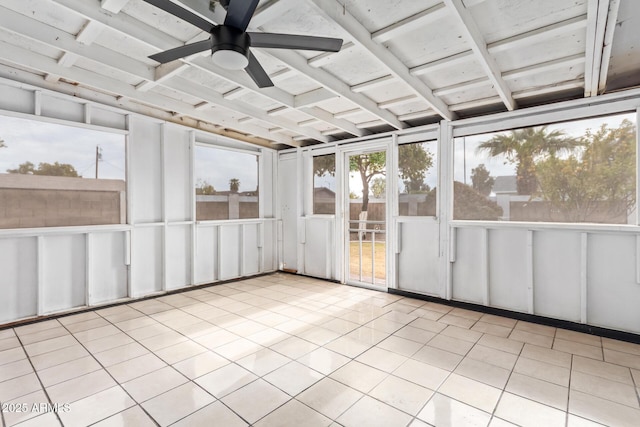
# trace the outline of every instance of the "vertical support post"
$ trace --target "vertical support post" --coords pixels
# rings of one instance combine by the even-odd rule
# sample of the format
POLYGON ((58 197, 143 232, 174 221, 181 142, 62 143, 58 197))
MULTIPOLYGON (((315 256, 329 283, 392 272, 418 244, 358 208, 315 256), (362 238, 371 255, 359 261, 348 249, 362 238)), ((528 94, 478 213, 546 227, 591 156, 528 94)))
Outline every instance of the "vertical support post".
POLYGON ((581 323, 585 324, 587 323, 588 289, 588 233, 583 232, 581 235, 581 263, 580 278, 581 288, 580 297, 581 319, 581 323))
POLYGON ((93 256, 92 245, 93 237, 91 233, 86 233, 85 236, 85 306, 92 306, 92 290, 93 285, 92 281, 93 263, 93 256))
POLYGON ((167 168, 166 161, 167 157, 165 152, 166 126, 164 122, 160 126, 160 148, 161 180, 161 198, 162 232, 162 276, 161 291, 167 291, 168 283, 168 251, 167 244, 168 228, 166 186, 166 172, 167 168))
POLYGON ((375 229, 371 231, 372 241, 372 284, 375 284, 376 279, 375 274, 375 245, 376 241, 375 236, 376 238, 376 233, 375 229))
POLYGON ((34 115, 39 116, 41 116, 42 110, 42 92, 43 91, 38 90, 34 91, 34 115))
POLYGON ((45 285, 44 280, 44 257, 45 259, 44 250, 44 237, 40 235, 36 237, 36 252, 37 256, 36 260, 37 266, 37 315, 40 316, 44 313, 44 289, 45 285))
POLYGON ((439 227, 438 228, 439 233, 438 252, 440 259, 440 265, 439 272, 441 296, 450 301, 453 297, 452 263, 449 260, 449 243, 454 237, 451 233, 450 222, 453 217, 453 190, 452 186, 453 180, 453 142, 451 122, 443 119, 440 123, 438 138, 438 187, 436 203, 436 214, 439 227))
POLYGON ((191 246, 190 269, 190 285, 196 285, 196 273, 198 245, 196 209, 195 182, 195 131, 189 131, 189 163, 190 209, 191 233, 191 246))
POLYGON ((483 290, 482 294, 483 298, 483 305, 489 306, 490 302, 490 265, 489 242, 489 229, 483 227, 482 232, 482 239, 481 252, 482 265, 484 270, 482 276, 482 286, 483 290))
POLYGON ((91 124, 92 116, 92 105, 88 103, 86 103, 83 105, 84 109, 84 123, 89 124, 91 124))
POLYGON ((527 230, 526 247, 526 269, 527 291, 527 298, 528 314, 534 314, 534 265, 533 238, 534 230, 527 230))

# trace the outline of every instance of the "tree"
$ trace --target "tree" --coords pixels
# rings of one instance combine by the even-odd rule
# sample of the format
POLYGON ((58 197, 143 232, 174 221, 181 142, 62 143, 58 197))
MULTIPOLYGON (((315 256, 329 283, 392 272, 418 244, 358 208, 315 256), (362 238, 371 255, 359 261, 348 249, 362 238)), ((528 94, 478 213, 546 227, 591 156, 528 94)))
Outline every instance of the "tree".
POLYGON ((429 187, 424 182, 426 173, 433 165, 433 154, 420 143, 413 144, 404 144, 399 147, 399 157, 398 161, 399 171, 407 193, 423 193, 429 191, 429 187))
POLYGON ((536 166, 540 183, 540 194, 544 200, 548 200, 556 210, 562 213, 564 220, 573 222, 598 221, 598 217, 606 216, 599 220, 612 221, 617 215, 624 223, 629 212, 636 205, 636 126, 628 120, 624 120, 618 128, 610 129, 605 123, 594 133, 588 130, 584 137, 585 145, 584 152, 561 159, 552 157, 539 162, 536 166))
POLYGON ((457 181, 454 181, 454 220, 498 220, 503 214, 502 208, 494 202, 488 199, 470 186, 457 181))
POLYGON ((374 198, 383 198, 385 197, 386 187, 386 180, 383 178, 378 177, 373 180, 371 186, 372 193, 374 198))
POLYGON ((495 182, 495 178, 491 177, 489 172, 486 168, 484 164, 481 164, 471 170, 472 174, 471 175, 472 185, 475 190, 481 194, 485 196, 489 196, 492 190, 493 186, 495 182))
POLYGON ((39 163, 37 170, 32 162, 26 162, 21 164, 15 169, 8 169, 7 172, 14 174, 25 174, 47 176, 80 177, 73 165, 56 162, 52 164, 44 162, 39 163))
POLYGON ((554 158, 557 154, 569 152, 575 148, 582 145, 581 139, 566 136, 564 132, 559 130, 549 131, 547 126, 540 126, 521 129, 499 134, 488 140, 481 143, 478 147, 478 152, 486 152, 492 157, 504 155, 509 163, 516 165, 517 186, 518 194, 525 195, 532 195, 537 189, 535 162, 550 156, 554 158))
POLYGON ((383 176, 386 174, 385 165, 386 167, 386 155, 384 151, 367 154, 355 155, 350 157, 350 171, 354 172, 358 172, 361 178, 363 187, 362 193, 363 195, 362 212, 368 211, 368 207, 370 187, 370 183, 373 178, 380 175, 383 176))
POLYGON ((238 192, 240 187, 240 183, 239 179, 235 178, 233 178, 229 181, 230 191, 236 193, 238 192))
POLYGON ((4 140, 0 138, 0 148, 5 148, 6 146, 5 142, 4 140))
POLYGON ((212 195, 216 194, 216 191, 214 187, 206 181, 202 180, 198 180, 195 191, 196 191, 196 195, 212 195))

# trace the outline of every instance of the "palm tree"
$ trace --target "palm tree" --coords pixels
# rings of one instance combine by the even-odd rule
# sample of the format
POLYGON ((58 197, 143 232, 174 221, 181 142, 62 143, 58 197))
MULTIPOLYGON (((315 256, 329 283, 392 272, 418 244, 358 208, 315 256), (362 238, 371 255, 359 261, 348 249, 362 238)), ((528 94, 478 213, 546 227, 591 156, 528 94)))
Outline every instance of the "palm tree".
POLYGON ((240 180, 236 178, 234 178, 229 181, 230 189, 231 192, 237 193, 240 187, 240 180))
POLYGON ((509 162, 516 165, 517 186, 518 194, 525 195, 532 195, 537 189, 537 181, 535 173, 535 162, 542 157, 547 156, 555 157, 559 153, 570 151, 579 146, 583 145, 581 138, 568 137, 562 130, 548 131, 547 126, 539 126, 520 129, 496 135, 490 139, 481 143, 477 148, 477 152, 486 152, 492 157, 504 155, 509 162))

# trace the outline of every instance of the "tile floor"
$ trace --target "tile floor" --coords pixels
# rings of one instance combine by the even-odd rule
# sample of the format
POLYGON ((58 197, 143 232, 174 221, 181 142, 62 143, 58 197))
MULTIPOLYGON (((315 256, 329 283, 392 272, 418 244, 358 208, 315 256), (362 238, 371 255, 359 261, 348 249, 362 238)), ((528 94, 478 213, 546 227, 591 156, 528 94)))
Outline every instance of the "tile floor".
POLYGON ((0 426, 39 426, 240 426, 435 426, 636 426, 640 425, 640 345, 632 344, 387 294, 284 274, 276 274, 108 308, 0 331, 0 400, 4 406, 0 426))

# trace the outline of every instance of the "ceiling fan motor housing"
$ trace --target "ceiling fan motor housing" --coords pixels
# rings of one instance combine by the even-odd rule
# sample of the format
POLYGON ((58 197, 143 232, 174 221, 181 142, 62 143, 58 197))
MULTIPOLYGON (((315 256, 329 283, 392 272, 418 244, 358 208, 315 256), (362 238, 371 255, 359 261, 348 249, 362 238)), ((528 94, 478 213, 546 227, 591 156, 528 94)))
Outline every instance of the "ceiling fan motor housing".
POLYGON ((230 26, 221 25, 213 28, 211 32, 212 40, 212 53, 222 50, 229 50, 234 51, 248 57, 250 44, 250 38, 247 33, 230 26))

